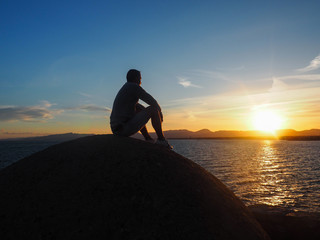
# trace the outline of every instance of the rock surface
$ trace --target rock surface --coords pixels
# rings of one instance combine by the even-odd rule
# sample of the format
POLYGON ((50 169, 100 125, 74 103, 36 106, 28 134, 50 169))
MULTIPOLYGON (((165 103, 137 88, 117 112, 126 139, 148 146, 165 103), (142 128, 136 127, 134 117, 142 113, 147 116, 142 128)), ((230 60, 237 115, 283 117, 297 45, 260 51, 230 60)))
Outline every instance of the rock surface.
POLYGON ((261 205, 254 205, 248 207, 253 213, 256 218, 262 226, 268 233, 272 240, 299 240, 303 239, 314 240, 320 240, 320 213, 295 212, 290 210, 275 206, 261 205))
POLYGON ((130 138, 117 137, 109 135, 87 137, 56 145, 22 160, 0 171, 0 227, 1 239, 191 239, 269 239, 266 233, 240 200, 216 178, 198 165, 174 152, 153 144, 130 138))

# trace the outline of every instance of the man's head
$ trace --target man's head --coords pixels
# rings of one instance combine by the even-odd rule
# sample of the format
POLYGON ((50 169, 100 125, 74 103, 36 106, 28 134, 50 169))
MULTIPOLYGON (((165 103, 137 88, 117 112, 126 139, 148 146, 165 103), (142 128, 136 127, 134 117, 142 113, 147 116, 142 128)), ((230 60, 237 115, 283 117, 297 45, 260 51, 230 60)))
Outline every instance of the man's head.
POLYGON ((140 71, 139 71, 135 69, 130 69, 127 74, 126 79, 127 77, 127 82, 131 82, 136 83, 140 85, 141 83, 141 75, 140 71))

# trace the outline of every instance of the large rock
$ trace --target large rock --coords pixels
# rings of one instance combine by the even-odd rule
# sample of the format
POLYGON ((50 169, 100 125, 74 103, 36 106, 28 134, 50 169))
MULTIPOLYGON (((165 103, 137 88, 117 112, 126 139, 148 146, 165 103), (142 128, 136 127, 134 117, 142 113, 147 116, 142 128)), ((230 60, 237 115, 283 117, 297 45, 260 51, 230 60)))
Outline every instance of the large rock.
POLYGON ((249 207, 249 208, 259 222, 267 232, 272 239, 273 240, 300 240, 304 239, 311 240, 320 240, 320 213, 314 212, 302 212, 291 210, 287 208, 283 208, 278 206, 260 205, 254 205, 249 207))
POLYGON ((130 138, 115 137, 109 134, 83 138, 50 147, 0 171, 0 227, 1 239, 191 239, 268 239, 267 235, 241 201, 216 178, 198 165, 174 152, 157 145, 130 138))

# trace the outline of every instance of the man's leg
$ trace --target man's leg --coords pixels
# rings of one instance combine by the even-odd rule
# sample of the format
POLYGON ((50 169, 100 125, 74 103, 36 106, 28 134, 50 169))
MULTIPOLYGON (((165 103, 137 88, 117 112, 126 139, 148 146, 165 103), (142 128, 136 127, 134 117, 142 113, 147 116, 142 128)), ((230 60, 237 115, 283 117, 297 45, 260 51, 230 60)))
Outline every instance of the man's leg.
POLYGON ((145 126, 146 124, 149 120, 151 117, 152 125, 153 127, 156 132, 158 139, 155 144, 159 144, 171 149, 173 148, 167 141, 164 137, 162 130, 162 118, 161 113, 155 108, 150 106, 138 112, 137 112, 135 116, 125 124, 120 134, 118 135, 126 136, 130 136, 142 130, 146 134, 147 130, 145 126))
POLYGON ((146 134, 143 136, 148 138, 150 136, 145 126, 150 119, 151 118, 149 112, 146 110, 148 109, 145 109, 138 112, 134 115, 132 119, 125 123, 119 135, 126 136, 130 136, 142 130, 143 134, 146 134))
POLYGON ((151 117, 152 127, 153 125, 154 130, 155 130, 159 140, 164 140, 165 138, 163 134, 162 127, 162 120, 160 114, 160 112, 155 108, 150 106, 145 109, 147 110, 151 117))
POLYGON ((160 145, 164 146, 169 149, 173 149, 173 148, 168 142, 165 138, 163 134, 162 127, 162 123, 163 119, 162 114, 160 111, 153 107, 149 106, 147 109, 150 114, 153 128, 154 128, 158 137, 158 139, 156 142, 156 144, 160 144, 160 145))
POLYGON ((140 129, 141 134, 144 136, 145 140, 153 140, 148 131, 145 125, 142 129, 140 129))
MULTIPOLYGON (((144 136, 145 140, 153 140, 148 131, 146 125, 144 125, 140 130, 141 134, 144 136)), ((136 104, 136 111, 137 113, 142 111, 146 109, 145 107, 140 104, 136 104)))

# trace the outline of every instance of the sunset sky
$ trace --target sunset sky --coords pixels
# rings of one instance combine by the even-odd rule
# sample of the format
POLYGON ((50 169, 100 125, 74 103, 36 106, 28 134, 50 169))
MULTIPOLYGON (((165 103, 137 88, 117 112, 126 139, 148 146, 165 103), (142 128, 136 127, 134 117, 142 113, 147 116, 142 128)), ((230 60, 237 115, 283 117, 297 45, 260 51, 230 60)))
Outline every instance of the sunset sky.
POLYGON ((0 5, 0 138, 5 138, 70 132, 81 133, 110 133, 109 118, 113 101, 120 87, 124 84, 127 71, 132 67, 142 72, 142 87, 157 99, 164 112, 164 129, 187 129, 195 131, 205 128, 212 130, 252 130, 257 128, 254 120, 258 113, 272 112, 279 118, 280 128, 300 130, 320 127, 320 1, 212 1, 187 0, 135 1, 110 0, 98 1, 31 1, 1 0, 0 5))

